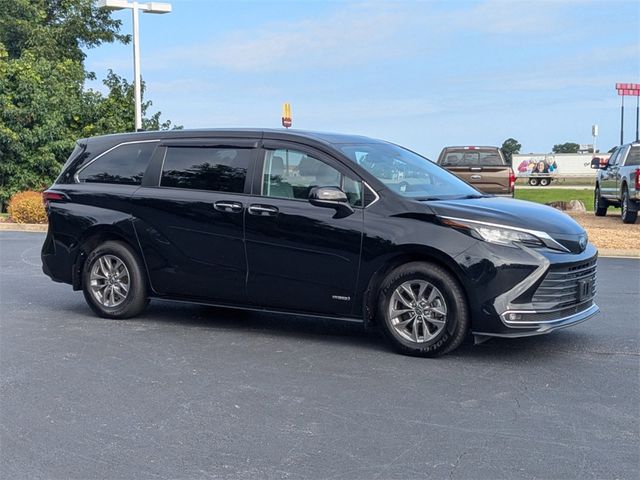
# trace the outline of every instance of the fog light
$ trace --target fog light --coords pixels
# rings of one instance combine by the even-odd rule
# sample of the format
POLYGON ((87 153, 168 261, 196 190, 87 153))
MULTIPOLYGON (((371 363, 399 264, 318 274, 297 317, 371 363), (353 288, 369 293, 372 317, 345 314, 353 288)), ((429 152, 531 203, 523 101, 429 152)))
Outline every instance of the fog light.
POLYGON ((515 313, 509 313, 508 318, 511 321, 518 321, 522 319, 522 318, 521 314, 515 313))

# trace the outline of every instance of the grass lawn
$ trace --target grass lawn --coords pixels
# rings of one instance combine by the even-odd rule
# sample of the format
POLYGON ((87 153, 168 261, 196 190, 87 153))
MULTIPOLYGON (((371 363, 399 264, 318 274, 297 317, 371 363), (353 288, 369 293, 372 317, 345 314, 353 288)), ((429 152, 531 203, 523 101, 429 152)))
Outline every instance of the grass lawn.
MULTIPOLYGON (((564 201, 579 200, 583 202, 587 211, 593 211, 593 199, 594 191, 582 189, 555 189, 551 187, 540 187, 533 189, 518 189, 516 185, 515 198, 544 204, 549 202, 564 201)), ((620 213, 620 208, 609 207, 608 212, 613 213, 620 213)))
POLYGON ((533 189, 518 189, 516 185, 515 198, 544 204, 549 202, 564 201, 579 200, 583 202, 588 211, 593 211, 593 196, 594 194, 592 190, 578 189, 555 189, 551 187, 540 187, 533 189))

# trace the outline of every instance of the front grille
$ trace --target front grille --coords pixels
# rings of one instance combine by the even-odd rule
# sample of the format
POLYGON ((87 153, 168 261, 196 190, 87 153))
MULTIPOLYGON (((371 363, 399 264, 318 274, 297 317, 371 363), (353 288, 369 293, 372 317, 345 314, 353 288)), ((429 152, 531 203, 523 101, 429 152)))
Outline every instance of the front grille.
POLYGON ((536 291, 533 297, 532 302, 535 308, 553 309, 567 307, 588 301, 594 297, 596 290, 596 258, 586 262, 568 267, 552 267, 536 291))

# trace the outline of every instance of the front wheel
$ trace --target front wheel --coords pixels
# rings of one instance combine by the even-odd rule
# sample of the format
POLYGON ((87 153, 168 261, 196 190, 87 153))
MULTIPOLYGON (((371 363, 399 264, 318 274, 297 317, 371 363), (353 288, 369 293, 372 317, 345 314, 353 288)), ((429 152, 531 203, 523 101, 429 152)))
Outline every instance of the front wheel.
POLYGON ((107 241, 95 248, 89 255, 84 265, 82 281, 84 297, 91 309, 98 315, 105 318, 120 319, 132 317, 142 312, 148 303, 146 283, 140 261, 137 256, 126 244, 116 241, 107 241))
POLYGON ((469 328, 469 316, 467 302, 461 287, 455 278, 446 269, 431 263, 413 262, 398 267, 389 274, 382 284, 379 297, 378 314, 383 333, 397 351, 408 355, 430 357, 441 355, 452 351, 462 343, 469 328))
POLYGON ((622 193, 621 210, 621 216, 623 223, 627 224, 631 224, 635 223, 638 215, 637 206, 630 201, 628 190, 625 185, 622 193))
POLYGON ((594 210, 595 216, 605 216, 607 212, 608 204, 606 200, 602 198, 599 187, 596 187, 594 194, 594 210))

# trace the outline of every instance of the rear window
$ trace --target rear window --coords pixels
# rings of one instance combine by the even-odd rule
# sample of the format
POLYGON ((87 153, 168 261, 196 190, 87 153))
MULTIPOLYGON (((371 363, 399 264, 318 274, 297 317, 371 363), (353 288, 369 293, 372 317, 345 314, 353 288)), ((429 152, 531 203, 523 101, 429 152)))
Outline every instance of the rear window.
POLYGON ((640 146, 632 146, 625 163, 625 166, 640 166, 640 146))
POLYGON ((498 149, 446 149, 440 165, 447 166, 503 166, 505 163, 500 154, 498 149))
POLYGON ((154 141, 152 142, 138 142, 119 145, 96 159, 78 172, 77 177, 80 182, 95 183, 105 183, 118 184, 139 185, 150 160, 152 153, 158 143, 154 141))
POLYGON ((247 170, 251 157, 251 149, 208 147, 168 147, 164 161, 161 182, 161 186, 168 187, 238 193, 243 193, 247 170))

